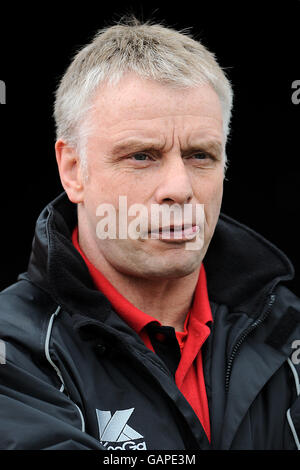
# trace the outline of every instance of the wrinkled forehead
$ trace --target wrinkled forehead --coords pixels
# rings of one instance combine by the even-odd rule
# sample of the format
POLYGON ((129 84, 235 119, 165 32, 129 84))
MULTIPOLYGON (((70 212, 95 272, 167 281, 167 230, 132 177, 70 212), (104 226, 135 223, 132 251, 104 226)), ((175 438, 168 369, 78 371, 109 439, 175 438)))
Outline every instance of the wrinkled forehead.
POLYGON ((222 130, 223 121, 221 104, 218 96, 211 86, 206 84, 191 88, 179 88, 149 80, 143 79, 131 74, 121 79, 118 84, 102 85, 96 93, 93 101, 93 105, 90 115, 90 120, 96 127, 110 129, 121 128, 126 123, 132 123, 132 127, 138 126, 139 129, 158 125, 173 120, 182 126, 194 126, 202 123, 209 122, 215 127, 217 131, 222 130))

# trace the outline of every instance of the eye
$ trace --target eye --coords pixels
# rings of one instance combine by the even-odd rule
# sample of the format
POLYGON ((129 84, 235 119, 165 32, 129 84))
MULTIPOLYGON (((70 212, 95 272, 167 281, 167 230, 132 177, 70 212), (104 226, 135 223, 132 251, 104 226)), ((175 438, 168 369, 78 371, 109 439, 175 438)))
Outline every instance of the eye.
POLYGON ((199 152, 194 154, 191 156, 197 160, 203 160, 207 158, 209 159, 212 158, 210 155, 204 152, 199 152))
POLYGON ((141 152, 137 153, 136 153, 130 157, 132 158, 132 159, 136 161, 145 161, 150 157, 146 154, 141 152))

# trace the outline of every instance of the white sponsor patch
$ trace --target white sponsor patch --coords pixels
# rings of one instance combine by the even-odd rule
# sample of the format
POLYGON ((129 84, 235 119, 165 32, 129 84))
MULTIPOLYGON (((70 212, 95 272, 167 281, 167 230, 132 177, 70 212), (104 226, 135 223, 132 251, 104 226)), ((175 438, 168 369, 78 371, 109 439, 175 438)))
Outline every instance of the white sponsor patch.
POLYGON ((96 410, 99 429, 99 438, 101 443, 109 450, 126 450, 130 449, 141 450, 146 450, 146 443, 141 441, 144 437, 130 426, 127 423, 135 408, 124 410, 118 410, 112 415, 110 411, 96 410))

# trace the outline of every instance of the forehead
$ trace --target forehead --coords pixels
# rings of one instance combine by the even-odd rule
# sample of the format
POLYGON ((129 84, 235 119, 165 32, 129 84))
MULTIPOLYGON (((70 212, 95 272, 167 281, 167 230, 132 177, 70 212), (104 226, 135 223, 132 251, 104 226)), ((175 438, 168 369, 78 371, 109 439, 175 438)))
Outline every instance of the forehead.
POLYGON ((133 74, 129 74, 120 80, 119 84, 111 85, 101 85, 95 97, 93 109, 90 118, 93 127, 98 137, 105 134, 116 135, 139 132, 148 134, 169 132, 192 133, 205 133, 207 129, 212 136, 221 137, 223 128, 221 103, 217 95, 210 85, 206 84, 191 88, 177 88, 150 80, 140 78, 133 74))

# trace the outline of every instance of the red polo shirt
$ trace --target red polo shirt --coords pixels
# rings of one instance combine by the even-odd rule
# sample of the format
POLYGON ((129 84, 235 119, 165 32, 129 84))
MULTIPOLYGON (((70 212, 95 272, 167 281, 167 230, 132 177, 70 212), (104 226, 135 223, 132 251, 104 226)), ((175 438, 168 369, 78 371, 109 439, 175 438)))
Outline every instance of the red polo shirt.
MULTIPOLYGON (((201 348, 210 333, 210 329, 206 323, 213 321, 208 297, 205 271, 202 263, 191 309, 188 313, 184 325, 184 332, 176 332, 176 336, 180 347, 181 357, 175 376, 175 382, 179 389, 193 408, 201 423, 210 441, 210 428, 209 413, 203 371, 201 348)), ((151 322, 155 321, 162 327, 161 323, 154 318, 138 309, 119 293, 116 289, 105 277, 100 271, 95 268, 83 253, 78 242, 78 226, 73 231, 72 238, 72 242, 83 258, 88 268, 96 288, 100 290, 108 299, 116 311, 120 316, 131 328, 136 331, 149 349, 154 350, 145 327, 151 322)))

